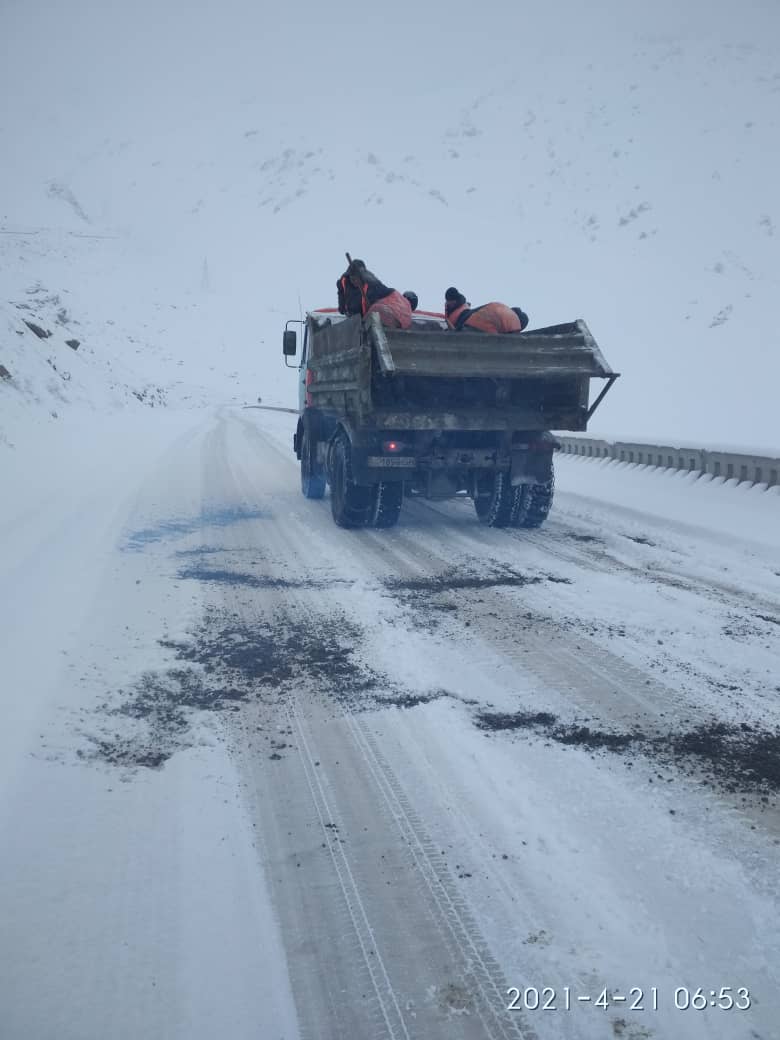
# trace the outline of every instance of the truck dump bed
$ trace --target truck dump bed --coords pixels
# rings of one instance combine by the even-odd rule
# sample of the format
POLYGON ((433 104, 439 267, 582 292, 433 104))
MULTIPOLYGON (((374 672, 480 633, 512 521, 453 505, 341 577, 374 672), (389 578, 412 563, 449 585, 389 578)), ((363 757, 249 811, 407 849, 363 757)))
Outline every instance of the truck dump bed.
POLYGON ((465 378, 487 376, 494 378, 553 378, 563 375, 584 375, 590 377, 606 377, 613 374, 583 320, 520 334, 492 335, 466 330, 459 333, 429 329, 407 331, 387 329, 372 323, 369 327, 369 336, 376 346, 379 364, 385 374, 410 374, 465 378))
POLYGON ((328 315, 309 315, 308 366, 312 374, 308 388, 312 403, 321 409, 354 415, 355 422, 383 428, 541 429, 584 430, 596 406, 617 377, 607 363, 584 320, 518 334, 492 335, 478 332, 446 330, 436 319, 418 321, 411 330, 386 329, 373 314, 364 323, 359 317, 332 320, 328 315), (589 405, 590 379, 607 379, 606 386, 593 404, 589 405))

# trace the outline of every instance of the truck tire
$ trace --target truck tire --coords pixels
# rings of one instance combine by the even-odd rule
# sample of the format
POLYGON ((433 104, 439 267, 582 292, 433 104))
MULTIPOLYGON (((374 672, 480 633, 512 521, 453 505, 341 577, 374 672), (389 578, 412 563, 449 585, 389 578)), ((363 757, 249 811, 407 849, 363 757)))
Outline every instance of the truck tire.
POLYGON ((491 527, 502 527, 508 525, 511 521, 515 496, 515 490, 510 483, 510 476, 508 472, 496 472, 493 478, 492 487, 484 493, 474 498, 475 509, 480 522, 491 527))
POLYGON ((344 528, 360 528, 370 523, 373 517, 373 491, 371 487, 356 484, 352 477, 351 454, 351 443, 343 432, 337 434, 331 447, 330 483, 331 487, 331 506, 333 518, 337 525, 344 528))
POLYGON ((549 478, 543 483, 534 485, 520 485, 515 489, 518 494, 512 516, 512 526, 527 528, 538 528, 544 523, 550 511, 554 495, 554 474, 551 462, 549 478))
POLYGON ((377 528, 389 528, 395 525, 399 518, 404 496, 404 484, 400 482, 381 482, 374 488, 373 509, 373 525, 377 528))
POLYGON ((326 479, 324 468, 316 459, 317 444, 311 424, 304 422, 301 440, 300 464, 301 488, 303 495, 309 499, 322 499, 325 493, 326 479))

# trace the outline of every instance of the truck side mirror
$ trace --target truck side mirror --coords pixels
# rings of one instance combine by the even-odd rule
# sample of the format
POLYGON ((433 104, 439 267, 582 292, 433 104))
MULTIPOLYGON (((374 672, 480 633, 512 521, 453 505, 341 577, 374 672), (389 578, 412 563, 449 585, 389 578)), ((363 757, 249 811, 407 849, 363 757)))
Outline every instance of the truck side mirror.
POLYGON ((295 330, 285 330, 283 334, 283 355, 286 357, 294 357, 297 352, 297 335, 295 330))

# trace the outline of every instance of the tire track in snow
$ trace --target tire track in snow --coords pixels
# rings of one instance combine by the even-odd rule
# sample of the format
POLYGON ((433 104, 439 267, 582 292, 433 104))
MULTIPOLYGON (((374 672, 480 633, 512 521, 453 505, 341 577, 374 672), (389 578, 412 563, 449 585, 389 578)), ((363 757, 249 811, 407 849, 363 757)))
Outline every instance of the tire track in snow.
MULTIPOLYGON (((289 862, 301 844, 312 845, 304 802, 309 802, 326 850, 318 867, 300 854, 299 870, 285 872, 286 895, 280 910, 286 936, 295 948, 307 926, 296 905, 298 884, 309 884, 326 893, 332 876, 340 893, 311 924, 355 981, 338 995, 324 982, 307 990, 315 1005, 298 1007, 303 1029, 319 1036, 339 1036, 345 1020, 373 1023, 370 1035, 410 1040, 414 1037, 507 1040, 535 1034, 519 1031, 518 1023, 505 1009, 504 979, 457 891, 446 867, 434 872, 433 848, 407 804, 400 803, 401 786, 351 723, 353 708, 342 700, 330 701, 320 681, 311 689, 302 677, 303 687, 282 703, 241 710, 245 719, 255 712, 264 729, 276 727, 280 708, 295 735, 297 769, 286 751, 278 762, 252 760, 256 747, 251 724, 242 723, 236 752, 244 764, 249 800, 257 806, 273 861, 289 862), (376 873, 380 850, 393 888, 377 888, 376 873), (361 975, 370 980, 370 997, 360 995, 361 975), (347 967, 357 957, 360 970, 347 967), (397 885, 404 892, 402 910, 397 885), (323 873, 324 855, 331 866, 323 873)), ((262 531, 266 563, 286 576, 282 584, 272 575, 266 587, 271 599, 259 596, 253 583, 217 583, 225 608, 240 612, 247 630, 271 609, 274 617, 302 618, 315 633, 323 606, 320 584, 290 578, 290 562, 311 580, 319 542, 301 544, 300 523, 272 510, 255 530, 262 531)), ((239 456, 228 468, 210 463, 227 495, 249 501, 260 476, 239 456)), ((279 474, 266 473, 265 491, 274 496, 279 474)), ((231 449, 231 434, 211 445, 217 453, 231 449)), ((339 602, 328 601, 329 617, 341 608, 339 602)), ((296 965, 291 959, 293 986, 296 990, 296 965)), ((282 652, 293 652, 288 640, 282 652)))
MULTIPOLYGON (((401 1037, 411 1040, 398 1002, 398 998, 381 956, 380 947, 369 919, 347 855, 341 842, 328 841, 327 845, 354 931, 357 937, 364 963, 372 982, 376 999, 380 1009, 387 1036, 392 1040, 401 1037), (377 960, 378 971, 372 966, 372 955, 377 960)), ((298 735, 300 755, 306 779, 324 837, 329 838, 327 824, 333 825, 339 818, 337 807, 331 804, 321 782, 299 713, 293 700, 288 709, 288 716, 298 735)))
POLYGON ((378 743, 366 722, 347 714, 347 723, 361 749, 368 768, 383 796, 386 808, 412 853, 416 865, 427 886, 431 902, 436 906, 441 930, 449 935, 449 944, 453 944, 456 957, 465 958, 465 968, 476 984, 470 991, 476 990, 480 1000, 477 1012, 485 1028, 485 1037, 536 1039, 536 1033, 527 1025, 520 1026, 516 1020, 501 1019, 496 1013, 496 1008, 504 1006, 508 987, 498 965, 492 957, 464 901, 455 888, 448 871, 437 865, 440 856, 394 774, 379 750, 378 743))

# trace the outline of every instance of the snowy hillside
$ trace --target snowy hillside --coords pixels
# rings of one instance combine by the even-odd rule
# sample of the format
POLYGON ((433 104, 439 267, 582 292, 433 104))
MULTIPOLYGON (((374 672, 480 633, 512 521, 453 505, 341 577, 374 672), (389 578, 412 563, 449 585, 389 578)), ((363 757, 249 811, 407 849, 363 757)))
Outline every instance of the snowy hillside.
MULTIPOLYGON (((779 0, 552 0, 545 4, 292 4, 2 0, 0 25, 0 1040, 346 1040, 769 1040, 778 1036, 780 781, 780 492, 774 459, 728 460, 666 449, 674 442, 780 453, 776 308, 780 277, 779 0), (347 250, 427 309, 441 310, 445 288, 455 284, 474 305, 497 298, 528 310, 533 328, 584 317, 620 379, 595 416, 591 435, 656 442, 653 466, 646 445, 573 442, 595 455, 552 454, 538 441, 453 429, 440 441, 411 410, 382 438, 336 436, 327 446, 316 408, 308 413, 300 464, 292 450, 298 372, 282 362, 284 321, 334 301, 347 250)), ((496 393, 496 404, 511 418, 529 401, 496 393)))
POLYGON ((28 231, 0 234, 3 296, 0 300, 0 362, 6 370, 0 384, 2 411, 0 415, 0 443, 18 444, 29 439, 32 427, 66 421, 83 412, 114 410, 123 406, 146 407, 202 405, 208 401, 244 400, 238 373, 225 364, 225 353, 218 339, 209 345, 212 352, 199 357, 196 350, 204 337, 204 308, 183 298, 145 292, 140 286, 140 274, 125 257, 125 248, 117 235, 40 227, 28 231))
POLYGON ((366 11, 338 22, 332 11, 305 3, 273 12, 236 0, 217 6, 98 5, 82 1, 74 6, 5 4, 2 16, 4 51, 0 83, 7 104, 0 125, 0 238, 0 360, 12 378, 0 381, 3 437, 16 443, 27 414, 64 419, 68 405, 249 400, 293 403, 295 378, 282 366, 278 337, 284 321, 308 307, 332 303, 345 249, 364 258, 388 283, 417 290, 423 307, 440 308, 445 287, 455 283, 475 305, 495 297, 525 307, 536 326, 584 316, 621 379, 596 418, 595 434, 780 447, 776 410, 778 355, 774 315, 780 280, 780 225, 775 172, 779 155, 780 68, 775 51, 780 12, 774 3, 704 4, 554 3, 534 12, 488 4, 476 15, 441 4, 366 11), (22 322, 27 318, 53 334, 41 341, 22 322), (29 40, 35 40, 35 72, 30 71, 29 40))

